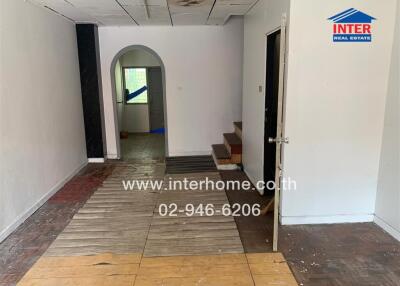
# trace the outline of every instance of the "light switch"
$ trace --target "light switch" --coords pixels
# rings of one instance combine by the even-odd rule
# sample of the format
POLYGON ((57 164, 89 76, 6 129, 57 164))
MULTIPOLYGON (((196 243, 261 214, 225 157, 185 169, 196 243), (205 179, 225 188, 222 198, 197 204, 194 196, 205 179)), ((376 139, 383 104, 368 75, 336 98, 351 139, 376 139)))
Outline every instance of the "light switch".
POLYGON ((261 92, 262 94, 263 89, 264 88, 260 85, 258 88, 260 94, 261 92))

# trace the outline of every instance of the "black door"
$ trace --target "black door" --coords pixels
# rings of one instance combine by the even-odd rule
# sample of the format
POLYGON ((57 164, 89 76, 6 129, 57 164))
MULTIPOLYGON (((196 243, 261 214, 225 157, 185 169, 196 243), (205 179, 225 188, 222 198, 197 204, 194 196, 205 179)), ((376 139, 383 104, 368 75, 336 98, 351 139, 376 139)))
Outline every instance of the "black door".
MULTIPOLYGON (((264 182, 275 181, 276 163, 276 144, 268 143, 268 138, 277 138, 277 116, 278 100, 279 78, 280 43, 280 30, 267 36, 266 82, 265 95, 265 109, 264 142, 264 182)), ((271 192, 266 188, 265 193, 271 192)))

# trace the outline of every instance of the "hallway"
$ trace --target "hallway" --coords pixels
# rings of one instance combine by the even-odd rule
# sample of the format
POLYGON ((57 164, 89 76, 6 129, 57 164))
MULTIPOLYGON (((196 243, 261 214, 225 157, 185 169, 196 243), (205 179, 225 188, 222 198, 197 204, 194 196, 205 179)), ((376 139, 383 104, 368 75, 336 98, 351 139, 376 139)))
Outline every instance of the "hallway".
POLYGON ((226 285, 289 286, 400 286, 400 79, 400 0, 300 0, 152 0, 0 0, 0 286, 89 286, 93 285, 166 286, 222 286, 226 285))

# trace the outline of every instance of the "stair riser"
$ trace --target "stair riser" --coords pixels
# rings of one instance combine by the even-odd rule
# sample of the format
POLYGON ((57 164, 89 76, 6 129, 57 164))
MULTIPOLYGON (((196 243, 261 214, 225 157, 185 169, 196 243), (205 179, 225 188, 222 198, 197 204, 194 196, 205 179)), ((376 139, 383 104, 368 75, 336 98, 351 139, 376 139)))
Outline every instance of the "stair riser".
POLYGON ((230 161, 232 161, 230 162, 234 164, 238 164, 242 163, 242 155, 240 154, 232 154, 231 157, 230 161))
POLYGON ((218 166, 219 165, 233 164, 230 159, 217 159, 218 166))
POLYGON ((242 138, 242 130, 236 126, 235 126, 234 130, 235 128, 235 133, 241 140, 242 138))
POLYGON ((231 145, 226 141, 228 140, 224 139, 224 143, 230 155, 232 156, 232 154, 242 154, 242 145, 231 145))
POLYGON ((224 159, 220 160, 216 159, 215 155, 213 152, 213 157, 218 169, 221 170, 237 170, 238 168, 237 163, 230 162, 226 161, 229 159, 224 159))
POLYGON ((229 159, 217 159, 217 158, 214 152, 213 151, 212 155, 216 164, 219 165, 225 165, 232 164, 231 160, 229 159))

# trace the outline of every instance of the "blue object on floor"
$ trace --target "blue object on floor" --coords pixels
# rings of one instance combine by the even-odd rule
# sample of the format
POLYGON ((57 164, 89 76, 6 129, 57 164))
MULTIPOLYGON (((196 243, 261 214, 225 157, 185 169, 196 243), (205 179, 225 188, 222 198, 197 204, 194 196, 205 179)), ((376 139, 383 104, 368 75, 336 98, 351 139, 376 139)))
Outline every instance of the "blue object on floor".
POLYGON ((150 133, 163 134, 165 133, 165 128, 160 128, 152 130, 151 129, 150 133))

